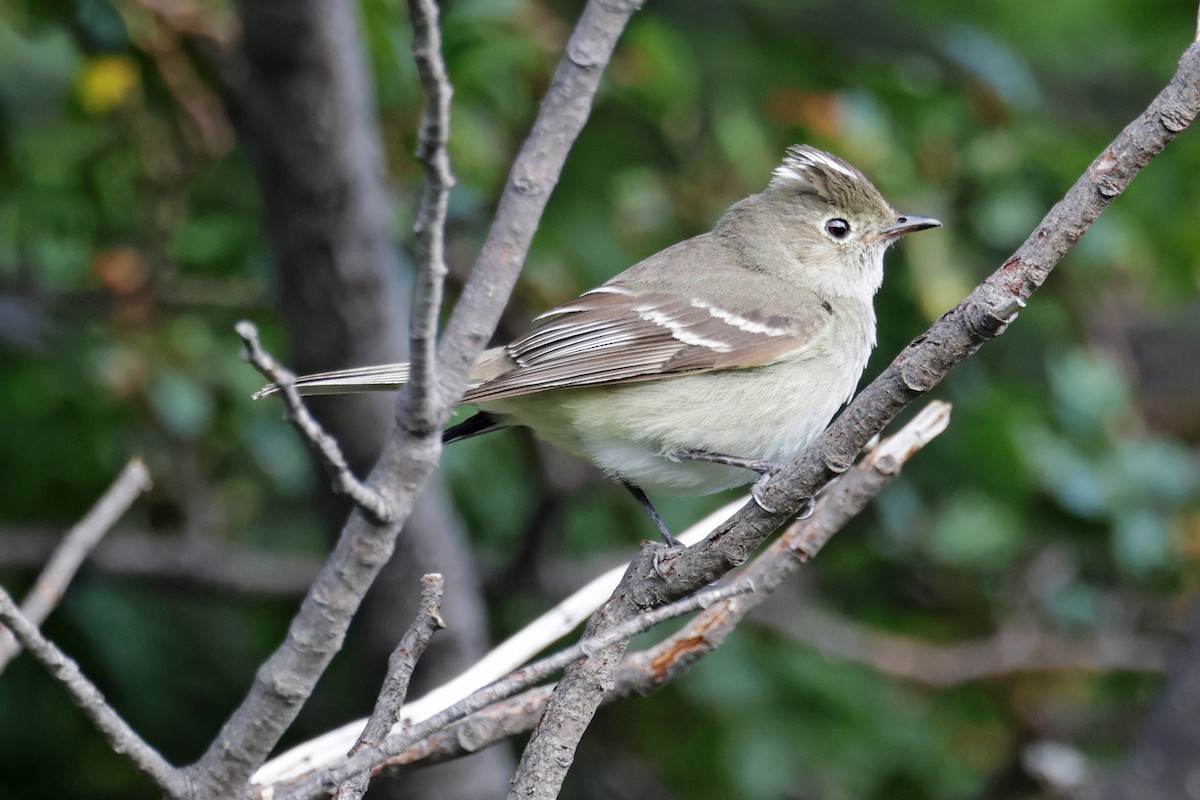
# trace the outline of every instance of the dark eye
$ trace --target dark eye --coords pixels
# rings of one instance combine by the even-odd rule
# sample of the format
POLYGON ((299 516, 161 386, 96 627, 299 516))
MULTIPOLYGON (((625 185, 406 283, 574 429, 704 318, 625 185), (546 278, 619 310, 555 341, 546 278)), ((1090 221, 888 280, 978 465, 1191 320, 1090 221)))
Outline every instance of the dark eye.
POLYGON ((827 221, 824 226, 825 232, 833 238, 837 240, 843 240, 851 233, 851 227, 849 222, 842 218, 834 218, 827 221))

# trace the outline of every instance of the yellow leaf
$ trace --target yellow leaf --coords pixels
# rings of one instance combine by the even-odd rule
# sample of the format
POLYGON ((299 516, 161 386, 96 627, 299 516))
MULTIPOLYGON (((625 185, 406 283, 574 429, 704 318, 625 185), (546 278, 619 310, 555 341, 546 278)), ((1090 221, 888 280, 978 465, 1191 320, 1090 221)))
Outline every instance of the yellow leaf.
POLYGON ((140 77, 137 66, 132 58, 122 55, 105 55, 89 59, 79 76, 77 89, 81 105, 85 111, 91 114, 105 114, 129 102, 140 90, 140 77))

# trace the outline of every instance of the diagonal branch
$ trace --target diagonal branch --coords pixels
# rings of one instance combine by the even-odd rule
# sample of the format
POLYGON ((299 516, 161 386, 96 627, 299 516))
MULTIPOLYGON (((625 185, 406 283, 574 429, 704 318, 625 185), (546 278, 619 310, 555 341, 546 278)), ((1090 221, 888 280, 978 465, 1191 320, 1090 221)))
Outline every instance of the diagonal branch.
MULTIPOLYGON (((785 534, 751 564, 728 590, 753 587, 753 591, 738 592, 712 603, 677 632, 650 649, 624 659, 615 689, 607 700, 637 692, 645 695, 676 679, 717 648, 749 612, 761 605, 788 576, 819 551, 822 545, 851 518, 861 511, 882 488, 895 479, 908 459, 947 427, 949 416, 949 405, 935 401, 847 473, 832 483, 817 502, 812 516, 794 523, 785 534)), ((507 678, 470 700, 471 707, 487 708, 467 719, 456 722, 413 744, 386 763, 392 765, 409 764, 433 755, 439 760, 463 753, 463 740, 475 750, 529 728, 541 716, 549 693, 542 686, 508 701, 493 690, 511 680, 507 678)), ((593 653, 630 624, 628 620, 597 640, 584 640, 591 645, 582 652, 593 653)), ((657 609, 632 619, 646 620, 666 609, 657 609)), ((388 742, 388 750, 395 751, 401 740, 397 737, 388 742)), ((510 676, 515 677, 542 666, 540 662, 510 676)), ((686 602, 696 601, 703 593, 687 598, 686 602)))
POLYGON ((135 767, 152 779, 157 786, 170 797, 176 798, 188 796, 189 783, 185 774, 174 767, 138 735, 105 700, 100 691, 84 675, 76 663, 40 634, 35 625, 19 611, 10 595, 0 587, 0 620, 28 652, 41 663, 66 690, 74 703, 82 710, 105 737, 114 751, 126 755, 135 767))
MULTIPOLYGON (((1130 123, 1047 215, 1018 251, 964 300, 915 341, 846 408, 836 421, 796 460, 771 481, 759 497, 701 543, 659 564, 645 551, 633 563, 614 595, 593 617, 586 632, 592 636, 640 612, 706 585, 746 560, 752 551, 825 483, 848 468, 865 445, 907 405, 936 386, 951 369, 1005 329, 1019 307, 1043 284, 1054 267, 1113 199, 1123 191, 1142 168, 1194 119, 1200 108, 1200 44, 1193 44, 1183 55, 1171 81, 1138 119, 1130 123)), ((583 732, 614 682, 625 646, 616 645, 565 672, 524 754, 509 798, 556 798, 583 732)))
POLYGON ((753 593, 755 588, 751 580, 742 580, 727 586, 712 587, 683 599, 629 619, 594 638, 584 638, 579 643, 521 669, 396 735, 390 736, 381 746, 357 753, 344 763, 321 774, 310 776, 283 790, 272 786, 270 794, 290 800, 307 800, 319 796, 328 786, 337 784, 349 777, 384 762, 456 721, 535 684, 561 670, 566 666, 589 656, 592 651, 611 647, 614 643, 628 640, 664 622, 737 596, 753 593))
POLYGON ((1200 44, 1193 44, 1183 53, 1174 76, 1144 112, 1119 134, 1043 219, 1018 250, 968 296, 901 352, 888 368, 854 399, 833 424, 792 464, 773 480, 762 493, 765 505, 780 509, 774 514, 752 503, 701 545, 674 562, 685 587, 711 573, 722 574, 737 563, 832 476, 844 470, 867 443, 915 399, 933 389, 952 368, 978 350, 984 342, 1002 334, 1018 308, 1045 282, 1054 268, 1114 198, 1123 192, 1147 163, 1193 121, 1200 108, 1200 44))
POLYGON ((413 301, 410 329, 411 341, 408 420, 414 431, 424 434, 439 428, 436 365, 437 330, 447 268, 445 260, 445 225, 449 193, 455 182, 446 147, 449 136, 452 89, 442 55, 438 24, 439 10, 435 0, 407 0, 414 28, 412 50, 426 98, 422 114, 417 155, 424 166, 426 179, 414 228, 420 260, 413 301))
MULTIPOLYGON (((134 501, 151 487, 150 475, 141 458, 134 458, 127 464, 114 482, 82 519, 65 535, 21 605, 21 614, 35 626, 40 626, 58 604, 82 563, 134 501)), ((20 645, 10 632, 0 629, 0 673, 20 649, 20 645)))

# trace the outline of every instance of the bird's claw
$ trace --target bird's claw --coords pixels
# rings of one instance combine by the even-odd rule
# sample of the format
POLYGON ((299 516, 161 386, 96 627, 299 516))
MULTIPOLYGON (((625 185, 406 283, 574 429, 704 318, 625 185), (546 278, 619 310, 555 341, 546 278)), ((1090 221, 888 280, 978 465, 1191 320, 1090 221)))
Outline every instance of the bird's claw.
POLYGON ((774 470, 762 473, 752 486, 750 494, 755 503, 764 511, 771 514, 775 513, 779 510, 765 500, 765 492, 767 485, 772 478, 777 474, 778 470, 774 470))
MULTIPOLYGON (((764 511, 770 514, 778 513, 781 509, 766 500, 765 490, 770 480, 779 470, 773 470, 762 475, 753 485, 751 489, 751 496, 754 502, 764 511)), ((804 505, 797 513, 795 518, 801 520, 806 519, 812 515, 815 506, 813 498, 807 498, 804 505)))
POLYGON ((686 545, 671 537, 671 541, 660 546, 656 546, 652 559, 652 567, 655 574, 661 579, 665 581, 667 577, 663 570, 664 559, 670 556, 676 555, 686 549, 686 545))

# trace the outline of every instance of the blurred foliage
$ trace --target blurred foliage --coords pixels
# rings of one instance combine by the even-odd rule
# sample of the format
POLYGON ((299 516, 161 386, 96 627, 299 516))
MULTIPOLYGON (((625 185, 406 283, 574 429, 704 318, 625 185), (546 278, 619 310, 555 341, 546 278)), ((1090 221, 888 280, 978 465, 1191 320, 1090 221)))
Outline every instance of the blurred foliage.
MULTIPOLYGON (((240 361, 233 321, 255 318, 278 353, 281 339, 254 178, 226 115, 209 55, 236 40, 236 21, 222 2, 187 4, 190 17, 123 0, 13 1, 0 6, 0 418, 0 550, 7 528, 64 528, 79 517, 133 453, 146 458, 157 485, 122 524, 155 533, 213 537, 242 546, 320 554, 325 533, 307 498, 324 488, 274 405, 249 401, 259 379, 240 361)), ((944 230, 914 238, 893 254, 879 303, 880 343, 868 377, 1007 256, 1103 146, 1162 86, 1195 29, 1191 0, 1008 3, 657 0, 633 19, 607 75, 595 110, 553 196, 505 325, 515 331, 530 315, 571 297, 660 248, 706 229, 731 201, 761 188, 787 143, 805 141, 834 150, 866 171, 897 207, 942 218, 944 230)), ((1075 634, 1172 630, 1193 598, 1200 552, 1200 357, 1196 294, 1200 278, 1200 144, 1189 130, 1118 199, 1004 337, 955 372, 936 394, 955 403, 953 425, 805 573, 817 601, 882 629, 951 642, 1017 623, 1075 634)), ((681 798, 928 798, 1041 796, 1016 766, 1024 742, 1054 737, 1112 764, 1129 745, 1159 682, 1152 676, 1075 674, 1013 676, 935 693, 894 680, 882 669, 828 662, 807 647, 747 626, 683 682, 656 697, 606 708, 587 742, 567 796, 607 798, 605 765, 635 761, 681 798)), ((265 602, 85 571, 46 628, 168 759, 197 757, 283 631, 292 601, 265 602)), ((466 269, 581 2, 562 0, 464 0, 446 5, 444 45, 455 87, 451 149, 459 184, 452 199, 454 268, 466 269)), ((621 491, 507 433, 448 450, 444 467, 487 570, 505 571, 541 507, 549 510, 542 562, 628 552, 648 526, 621 491), (571 491, 549 506, 543 487, 552 482, 571 491)), ((0 793, 5 797, 152 797, 149 787, 106 747, 27 657, 0 677, 0 793)), ((420 101, 403 2, 365 0, 361 12, 395 195, 395 234, 406 243, 421 179, 412 155, 420 101)), ((496 635, 512 630, 550 600, 530 582, 494 598, 496 635)), ((295 736, 316 732, 366 709, 320 695, 295 736)), ((680 529, 722 498, 662 499, 668 521, 680 529)), ((341 657, 322 691, 345 690, 357 667, 341 657)), ((34 576, 11 569, 0 580, 18 595, 34 576)))

